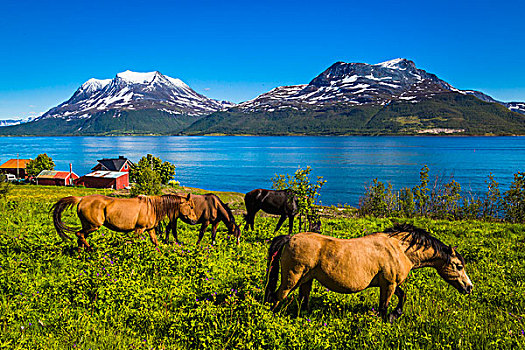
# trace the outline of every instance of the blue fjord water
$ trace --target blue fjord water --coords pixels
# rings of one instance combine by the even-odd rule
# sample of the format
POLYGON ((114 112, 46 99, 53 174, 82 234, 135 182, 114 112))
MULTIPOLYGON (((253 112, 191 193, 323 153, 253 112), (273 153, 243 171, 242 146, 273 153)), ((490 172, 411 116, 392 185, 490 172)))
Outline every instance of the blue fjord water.
POLYGON ((148 152, 176 165, 176 178, 182 185, 214 190, 245 192, 257 188, 271 188, 271 178, 277 174, 293 173, 299 167, 312 166, 314 176, 323 176, 327 182, 322 190, 321 200, 323 204, 348 204, 356 206, 365 186, 375 178, 392 184, 395 189, 415 186, 419 181, 419 171, 424 164, 429 165, 431 178, 439 177, 448 180, 452 177, 461 184, 463 190, 478 193, 486 192, 485 180, 491 172, 504 190, 508 188, 516 171, 525 171, 525 137, 369 137, 363 136, 341 137, 273 137, 207 136, 203 137, 154 136, 146 137, 0 137, 0 164, 11 158, 33 158, 40 153, 47 153, 56 162, 56 170, 68 170, 70 162, 78 175, 87 174, 99 158, 123 155, 135 162, 148 152))

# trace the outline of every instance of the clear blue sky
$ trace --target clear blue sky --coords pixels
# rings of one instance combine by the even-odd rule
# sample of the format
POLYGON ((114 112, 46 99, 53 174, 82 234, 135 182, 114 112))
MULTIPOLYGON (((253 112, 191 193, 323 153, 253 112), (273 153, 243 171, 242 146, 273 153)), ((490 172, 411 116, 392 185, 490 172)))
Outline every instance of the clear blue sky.
POLYGON ((250 99, 277 86, 307 83, 335 61, 376 63, 399 57, 412 59, 418 67, 436 74, 459 89, 478 89, 504 101, 525 101, 525 0, 497 1, 361 1, 216 1, 19 1, 3 0, 0 9, 0 119, 12 119, 43 112, 69 98, 79 85, 90 78, 113 78, 116 73, 126 70, 143 71, 158 70, 164 74, 181 79, 197 91, 210 97, 238 102, 250 99))

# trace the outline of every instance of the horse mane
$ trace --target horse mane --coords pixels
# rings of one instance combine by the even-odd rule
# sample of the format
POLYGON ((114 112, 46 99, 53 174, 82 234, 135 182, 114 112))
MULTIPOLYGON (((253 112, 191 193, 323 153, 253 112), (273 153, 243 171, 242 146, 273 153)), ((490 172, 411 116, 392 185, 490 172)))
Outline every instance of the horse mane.
MULTIPOLYGON (((384 231, 384 232, 389 234, 390 237, 395 237, 409 243, 408 250, 412 247, 421 248, 424 250, 430 247, 436 252, 434 253, 449 262, 453 252, 451 247, 445 244, 433 236, 427 231, 410 224, 406 224, 395 223, 394 226, 384 231), (409 233, 403 236, 402 233, 409 233)), ((457 256, 463 264, 465 263, 464 258, 456 251, 457 256)))
POLYGON ((215 197, 224 208, 228 214, 229 220, 235 224, 235 219, 233 213, 227 204, 226 204, 216 195, 212 193, 208 193, 207 196, 211 196, 215 197))
POLYGON ((167 195, 148 197, 153 208, 155 213, 157 223, 163 220, 165 216, 172 216, 175 210, 179 208, 181 202, 181 198, 176 195, 167 194, 167 195))

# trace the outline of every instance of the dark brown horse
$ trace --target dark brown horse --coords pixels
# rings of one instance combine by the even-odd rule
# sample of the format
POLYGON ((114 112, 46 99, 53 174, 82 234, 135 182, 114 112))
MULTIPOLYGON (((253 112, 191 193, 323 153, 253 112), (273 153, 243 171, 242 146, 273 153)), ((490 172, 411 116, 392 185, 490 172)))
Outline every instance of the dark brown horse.
MULTIPOLYGON (((195 222, 189 221, 186 217, 182 216, 180 217, 182 221, 188 224, 201 224, 197 243, 199 245, 209 224, 212 224, 212 230, 211 234, 212 244, 215 245, 216 234, 218 225, 222 220, 228 229, 229 234, 235 236, 237 245, 239 244, 241 232, 230 209, 227 204, 223 203, 219 197, 211 193, 203 195, 191 195, 195 205, 194 209, 197 219, 195 222)), ((165 244, 169 243, 169 232, 172 231, 177 243, 181 243, 178 238, 177 231, 177 218, 169 223, 166 229, 165 244)))
POLYGON ((133 198, 116 198, 99 195, 92 195, 81 197, 71 196, 60 199, 52 208, 54 225, 59 235, 64 239, 71 239, 64 232, 76 232, 79 252, 83 246, 88 250, 92 249, 86 239, 88 235, 103 226, 118 232, 135 232, 137 236, 145 231, 149 233, 150 238, 153 244, 158 245, 155 229, 166 216, 172 221, 181 216, 191 221, 197 220, 194 210, 195 205, 191 194, 185 197, 175 195, 153 196, 141 196, 133 198), (61 220, 62 212, 78 203, 77 213, 82 225, 81 229, 66 226, 61 220))
MULTIPOLYGON (((256 189, 246 193, 244 200, 247 211, 245 217, 246 223, 244 229, 248 229, 251 225, 251 229, 254 230, 254 224, 255 216, 260 209, 267 213, 276 215, 280 215, 280 217, 274 232, 278 231, 286 219, 287 217, 289 221, 289 234, 292 234, 294 217, 298 214, 299 209, 296 196, 289 190, 278 190, 256 189)), ((301 220, 299 217, 299 225, 301 228, 301 220)))
POLYGON ((381 233, 377 233, 354 239, 340 239, 309 232, 300 233, 293 236, 279 236, 273 239, 268 254, 268 283, 265 290, 265 300, 274 303, 274 309, 290 292, 299 287, 299 297, 301 304, 307 307, 313 280, 317 280, 325 287, 340 293, 355 293, 370 287, 380 287, 379 311, 383 319, 392 322, 402 314, 406 295, 400 286, 413 268, 434 267, 440 276, 460 292, 466 294, 472 293, 473 285, 466 273, 464 259, 455 249, 446 245, 425 231, 409 225, 395 225, 393 228, 381 233), (397 296, 399 301, 397 306, 387 319, 387 308, 393 293, 397 296), (279 263, 281 267, 281 284, 276 292, 276 287, 279 274, 279 263))

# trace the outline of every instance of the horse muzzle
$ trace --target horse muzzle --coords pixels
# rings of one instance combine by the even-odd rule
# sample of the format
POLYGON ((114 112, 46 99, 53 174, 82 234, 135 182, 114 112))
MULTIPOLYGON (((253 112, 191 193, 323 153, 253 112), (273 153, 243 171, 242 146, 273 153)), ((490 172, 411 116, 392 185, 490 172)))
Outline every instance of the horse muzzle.
POLYGON ((467 295, 472 293, 473 289, 473 285, 471 284, 464 286, 461 291, 461 293, 467 295))

